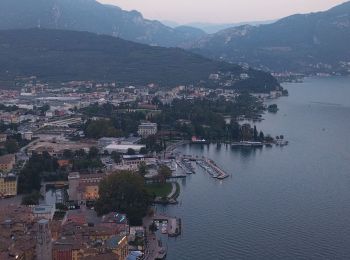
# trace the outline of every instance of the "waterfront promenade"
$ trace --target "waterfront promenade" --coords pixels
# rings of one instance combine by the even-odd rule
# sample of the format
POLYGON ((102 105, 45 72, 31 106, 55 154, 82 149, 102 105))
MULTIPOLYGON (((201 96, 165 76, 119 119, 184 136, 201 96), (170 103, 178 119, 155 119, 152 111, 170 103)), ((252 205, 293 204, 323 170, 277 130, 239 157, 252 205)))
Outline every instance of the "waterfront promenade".
POLYGON ((143 220, 143 225, 145 229, 146 245, 143 257, 142 259, 146 260, 163 259, 166 255, 166 248, 161 245, 157 237, 156 233, 150 230, 149 228, 154 222, 161 223, 166 223, 166 228, 164 232, 162 229, 162 234, 166 235, 166 234, 170 237, 175 237, 181 234, 182 225, 181 224, 181 219, 172 217, 162 214, 156 214, 156 213, 150 216, 146 216, 143 220))

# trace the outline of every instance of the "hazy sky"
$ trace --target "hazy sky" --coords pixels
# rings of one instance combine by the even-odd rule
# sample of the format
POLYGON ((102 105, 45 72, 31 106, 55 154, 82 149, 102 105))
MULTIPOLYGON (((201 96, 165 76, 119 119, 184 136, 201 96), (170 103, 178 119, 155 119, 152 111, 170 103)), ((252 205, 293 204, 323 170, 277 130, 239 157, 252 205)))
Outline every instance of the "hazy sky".
POLYGON ((345 0, 97 0, 103 3, 108 3, 117 5, 126 10, 138 10, 147 18, 151 19, 176 21, 180 23, 197 22, 223 23, 249 21, 268 20, 280 18, 295 13, 304 13, 325 10, 335 5, 345 2, 345 0))

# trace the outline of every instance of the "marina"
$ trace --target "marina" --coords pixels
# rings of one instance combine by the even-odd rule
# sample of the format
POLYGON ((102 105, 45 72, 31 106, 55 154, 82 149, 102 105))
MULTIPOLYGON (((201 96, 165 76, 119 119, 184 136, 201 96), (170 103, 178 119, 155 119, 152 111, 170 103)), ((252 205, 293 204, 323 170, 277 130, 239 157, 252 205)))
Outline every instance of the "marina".
POLYGON ((221 180, 226 178, 229 177, 229 174, 227 173, 216 164, 213 160, 206 158, 198 160, 196 160, 196 163, 203 169, 207 172, 214 178, 221 180))
POLYGON ((189 174, 194 174, 196 173, 195 168, 192 164, 192 163, 196 163, 199 167, 203 169, 208 173, 214 178, 221 180, 226 178, 230 176, 227 172, 217 165, 217 163, 211 159, 204 157, 194 157, 186 155, 181 155, 175 160, 177 165, 184 173, 189 174))
POLYGON ((350 124, 348 117, 350 110, 350 96, 349 78, 329 78, 306 79, 306 83, 289 85, 290 96, 275 101, 281 110, 276 114, 266 114, 265 119, 256 127, 274 137, 283 132, 284 138, 280 143, 290 142, 287 146, 282 147, 271 141, 271 147, 232 149, 231 144, 218 146, 214 143, 210 145, 183 145, 175 151, 199 159, 204 157, 209 158, 233 176, 217 182, 196 165, 197 174, 188 176, 187 181, 181 182, 181 192, 178 205, 164 208, 164 214, 181 217, 184 224, 182 235, 176 239, 164 239, 168 249, 167 259, 171 260, 196 258, 201 260, 226 259, 349 259, 350 253, 350 232, 344 230, 350 223, 347 217, 350 213, 349 198, 350 165, 348 160, 344 160, 350 153, 350 139, 346 138, 350 124), (339 106, 331 106, 323 103, 330 102, 340 104, 339 106))
POLYGON ((184 173, 189 174, 194 174, 195 172, 195 171, 191 163, 188 159, 184 158, 179 158, 181 159, 176 160, 176 164, 181 168, 184 173))

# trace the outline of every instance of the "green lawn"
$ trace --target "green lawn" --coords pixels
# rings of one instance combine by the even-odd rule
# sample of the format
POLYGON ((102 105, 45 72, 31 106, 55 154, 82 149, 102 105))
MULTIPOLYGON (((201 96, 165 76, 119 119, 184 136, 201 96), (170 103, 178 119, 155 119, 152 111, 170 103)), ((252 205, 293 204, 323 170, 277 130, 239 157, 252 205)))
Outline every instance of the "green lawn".
POLYGON ((153 194, 157 197, 165 197, 169 194, 171 193, 172 188, 172 184, 170 183, 161 184, 157 183, 152 183, 154 184, 147 184, 146 187, 147 191, 151 194, 153 194))

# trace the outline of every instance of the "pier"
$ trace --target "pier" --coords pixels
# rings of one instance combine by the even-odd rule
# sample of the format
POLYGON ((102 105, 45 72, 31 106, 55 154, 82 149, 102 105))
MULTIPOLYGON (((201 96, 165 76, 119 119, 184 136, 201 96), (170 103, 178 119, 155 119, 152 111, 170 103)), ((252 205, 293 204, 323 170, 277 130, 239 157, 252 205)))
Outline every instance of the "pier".
POLYGON ((188 159, 184 158, 182 158, 177 160, 176 159, 176 164, 181 168, 184 173, 189 174, 194 174, 195 172, 194 168, 192 167, 191 163, 188 159))
POLYGON ((154 215, 153 220, 154 222, 161 231, 164 234, 168 234, 169 237, 175 237, 180 235, 181 233, 181 219, 179 218, 175 218, 164 215, 154 215), (162 227, 159 226, 162 225, 162 227))
POLYGON ((168 235, 168 237, 178 237, 181 233, 182 227, 182 223, 180 218, 176 218, 161 214, 156 214, 156 213, 152 216, 146 216, 143 220, 143 226, 145 227, 146 235, 146 241, 147 241, 145 250, 144 254, 141 258, 142 260, 146 260, 165 259, 167 252, 166 247, 162 246, 161 242, 158 238, 156 233, 148 229, 152 223, 155 224, 160 233, 164 235, 168 235))
POLYGON ((195 173, 195 170, 191 164, 191 162, 196 162, 198 166, 199 166, 207 172, 214 178, 220 179, 221 180, 226 178, 229 177, 229 174, 215 163, 214 161, 208 158, 202 157, 196 157, 189 155, 180 155, 176 160, 177 165, 186 173, 189 174, 195 173))
POLYGON ((178 154, 175 159, 171 159, 171 163, 167 162, 172 171, 172 176, 168 179, 186 178, 189 174, 195 174, 197 169, 193 164, 196 164, 210 174, 214 178, 222 180, 230 176, 226 171, 216 164, 216 162, 211 159, 204 157, 195 156, 189 155, 178 154), (179 169, 180 171, 176 170, 179 169))
POLYGON ((214 178, 216 178, 221 180, 226 178, 229 177, 229 174, 227 173, 222 169, 212 160, 207 158, 204 158, 200 160, 196 160, 197 164, 207 172, 214 178))
POLYGON ((205 159, 206 162, 209 166, 210 167, 217 173, 217 177, 215 178, 220 179, 224 179, 228 177, 230 175, 228 174, 222 169, 218 166, 216 164, 213 160, 209 159, 205 159))

